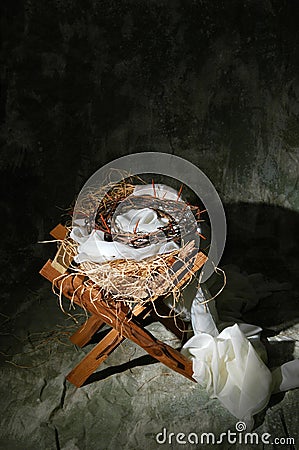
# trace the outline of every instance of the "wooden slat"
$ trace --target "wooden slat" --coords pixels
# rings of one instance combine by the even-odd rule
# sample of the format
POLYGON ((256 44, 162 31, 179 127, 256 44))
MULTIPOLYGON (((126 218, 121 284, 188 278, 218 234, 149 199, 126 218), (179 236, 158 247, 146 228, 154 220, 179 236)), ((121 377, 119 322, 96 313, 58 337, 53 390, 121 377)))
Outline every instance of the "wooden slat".
POLYGON ((51 282, 58 277, 61 276, 61 273, 56 269, 52 266, 52 260, 49 259, 47 262, 40 271, 39 273, 45 278, 51 282))
POLYGON ((207 257, 204 253, 200 252, 198 252, 195 258, 195 253, 194 255, 195 259, 191 268, 185 268, 183 262, 179 261, 178 261, 172 266, 172 270, 173 270, 175 274, 176 283, 176 288, 179 288, 183 286, 191 277, 193 275, 204 265, 208 258, 207 257))
MULTIPOLYGON (((121 333, 113 328, 85 357, 69 374, 67 378, 71 383, 78 387, 82 386, 89 376, 106 360, 110 353, 116 349, 125 338, 121 333)), ((91 338, 94 333, 99 329, 99 323, 104 324, 106 323, 98 316, 92 315, 88 320, 90 329, 90 333, 89 337, 91 338)), ((141 316, 147 308, 146 306, 137 305, 132 313, 136 316, 141 316)), ((75 343, 73 339, 75 335, 80 339, 79 333, 80 329, 71 338, 72 342, 75 343)), ((91 339, 87 339, 82 342, 86 343, 91 339)))
POLYGON ((58 224, 55 228, 50 231, 50 235, 56 239, 59 240, 64 240, 68 232, 66 228, 66 227, 61 224, 58 224))
POLYGON ((70 338, 71 342, 76 345, 80 347, 82 347, 88 343, 96 332, 102 327, 105 323, 100 317, 95 315, 91 315, 88 319, 70 338))
POLYGON ((119 334, 119 333, 116 329, 112 329, 82 360, 67 376, 67 380, 73 384, 78 387, 82 386, 89 376, 98 368, 101 363, 105 361, 111 352, 116 349, 125 338, 119 334))
POLYGON ((70 266, 72 262, 75 255, 75 252, 71 250, 69 247, 67 251, 63 244, 59 248, 52 263, 52 266, 61 273, 66 273, 70 266))

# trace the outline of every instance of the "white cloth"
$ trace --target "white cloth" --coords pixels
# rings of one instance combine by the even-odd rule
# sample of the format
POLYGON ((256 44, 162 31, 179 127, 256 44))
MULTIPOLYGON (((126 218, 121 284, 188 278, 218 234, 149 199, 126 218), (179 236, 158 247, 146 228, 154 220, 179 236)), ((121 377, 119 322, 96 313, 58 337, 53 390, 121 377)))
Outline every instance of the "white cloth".
POLYGON ((216 397, 228 410, 233 415, 246 423, 248 431, 253 427, 253 416, 266 406, 272 393, 299 387, 299 360, 290 361, 271 373, 264 363, 266 359, 266 351, 260 340, 261 328, 252 324, 240 323, 227 327, 219 334, 215 322, 207 304, 202 304, 204 297, 202 292, 199 288, 191 308, 191 317, 193 329, 195 334, 184 346, 182 351, 193 359, 193 378, 205 388, 211 397, 216 397))
POLYGON ((208 303, 202 304, 205 299, 201 289, 198 290, 192 304, 191 309, 191 315, 192 327, 195 334, 206 333, 212 336, 217 336, 219 333, 211 313, 209 307, 208 303))
MULTIPOLYGON (((153 244, 140 248, 134 248, 118 242, 109 242, 102 240, 101 234, 98 230, 94 230, 87 238, 82 239, 81 243, 78 248, 78 253, 75 258, 76 263, 80 263, 86 261, 90 261, 98 263, 102 263, 116 259, 131 259, 139 261, 145 258, 159 254, 170 252, 179 248, 174 242, 168 242, 153 244)), ((76 240, 77 236, 72 232, 70 237, 76 240)))
POLYGON ((168 220, 165 218, 158 218, 156 211, 149 208, 143 208, 138 210, 132 209, 123 214, 118 215, 115 220, 116 225, 124 232, 132 233, 136 231, 148 233, 155 231, 160 227, 162 227, 168 224, 168 220))
POLYGON ((151 183, 147 185, 136 185, 134 189, 133 194, 135 196, 144 195, 148 195, 152 197, 168 200, 178 201, 182 201, 181 197, 176 190, 168 186, 161 184, 154 184, 154 187, 151 183))
MULTIPOLYGON (((173 241, 167 242, 165 237, 161 236, 158 243, 148 245, 141 248, 134 248, 119 242, 109 242, 104 240, 104 233, 99 230, 93 230, 89 235, 86 231, 84 221, 77 221, 71 232, 70 237, 79 244, 78 249, 78 253, 74 259, 78 263, 88 261, 100 263, 123 258, 139 261, 158 254, 162 254, 170 252, 179 248, 173 241)), ((156 231, 167 224, 168 220, 164 218, 159 218, 156 212, 150 208, 133 209, 133 208, 128 211, 115 217, 115 224, 121 232, 125 233, 137 231, 148 233, 156 231)), ((157 184, 154 188, 152 185, 144 185, 136 186, 133 193, 134 196, 147 195, 157 198, 174 200, 178 200, 178 194, 175 190, 164 185, 157 184)))
POLYGON ((216 337, 211 336, 207 333, 195 334, 184 346, 193 358, 193 376, 197 382, 206 388, 207 392, 211 397, 218 398, 223 405, 236 417, 247 424, 248 429, 252 427, 253 423, 252 416, 264 408, 268 402, 271 393, 272 377, 270 371, 258 356, 252 345, 242 332, 236 323, 233 327, 228 327, 224 330, 216 337))
POLYGON ((299 360, 295 359, 288 362, 277 368, 272 372, 273 384, 273 392, 281 392, 285 391, 299 387, 299 360))

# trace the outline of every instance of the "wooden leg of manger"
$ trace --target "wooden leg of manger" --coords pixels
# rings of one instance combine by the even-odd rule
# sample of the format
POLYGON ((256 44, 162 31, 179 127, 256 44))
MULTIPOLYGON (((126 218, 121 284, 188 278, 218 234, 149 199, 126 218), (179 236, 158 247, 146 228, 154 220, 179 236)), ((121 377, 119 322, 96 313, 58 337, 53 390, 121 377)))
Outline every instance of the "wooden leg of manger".
POLYGON ((80 347, 84 346, 89 342, 96 332, 100 330, 105 324, 105 323, 100 317, 93 314, 88 319, 70 338, 71 342, 76 345, 80 347))
POLYGON ((81 387, 90 375, 99 367, 101 363, 105 361, 109 355, 125 338, 119 334, 119 333, 116 329, 112 329, 83 359, 67 376, 67 380, 76 386, 81 387))

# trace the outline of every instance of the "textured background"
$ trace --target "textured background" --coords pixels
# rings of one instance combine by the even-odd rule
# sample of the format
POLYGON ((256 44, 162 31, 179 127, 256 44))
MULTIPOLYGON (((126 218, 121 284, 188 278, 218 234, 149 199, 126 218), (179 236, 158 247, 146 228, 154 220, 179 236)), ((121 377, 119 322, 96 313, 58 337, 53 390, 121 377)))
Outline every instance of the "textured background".
MULTIPOLYGON (((299 196, 298 192, 299 124, 299 3, 294 0, 192 0, 42 0, 1 0, 2 48, 1 52, 0 155, 0 171, 2 232, 0 276, 3 314, 14 318, 9 332, 25 334, 30 323, 35 331, 54 326, 56 318, 44 323, 42 318, 32 320, 32 311, 48 301, 38 271, 48 257, 53 256, 53 247, 36 243, 48 238, 48 231, 55 225, 89 176, 102 165, 122 155, 137 152, 155 151, 172 153, 190 160, 206 173, 215 186, 225 205, 228 221, 228 240, 223 263, 235 264, 249 274, 257 272, 290 286, 282 295, 278 290, 262 308, 262 313, 252 315, 256 322, 270 326, 288 322, 298 316, 298 231, 299 196)), ((28 449, 38 448, 28 440, 28 449)), ((31 377, 18 372, 17 378, 31 377)), ((15 374, 12 368, 9 374, 12 380, 15 374)), ((14 436, 10 449, 17 444, 14 436)))
POLYGON ((57 198, 59 182, 65 187, 64 173, 67 166, 70 175, 69 192, 73 193, 97 166, 121 154, 157 149, 187 156, 202 167, 213 180, 225 200, 265 201, 299 210, 299 203, 296 188, 296 152, 298 145, 298 12, 297 2, 287 1, 184 2, 100 1, 33 1, 15 2, 7 7, 2 17, 3 43, 3 60, 2 71, 3 91, 1 111, 6 117, 1 133, 3 141, 2 168, 14 172, 32 170, 32 183, 43 191, 53 184, 53 198, 57 198))
MULTIPOLYGON (((45 238, 49 229, 58 221, 62 208, 66 208, 89 176, 103 164, 123 154, 145 151, 169 152, 190 159, 209 176, 224 202, 253 202, 282 207, 298 212, 299 84, 298 76, 299 56, 299 4, 295 1, 142 1, 101 1, 17 0, 2 2, 1 121, 1 189, 4 194, 1 205, 5 217, 4 232, 7 237, 3 252, 9 269, 4 278, 13 282, 22 273, 15 274, 13 268, 26 265, 45 251, 34 242, 45 238)), ((254 210, 249 215, 255 225, 254 210)), ((283 235, 276 229, 275 235, 283 235)))

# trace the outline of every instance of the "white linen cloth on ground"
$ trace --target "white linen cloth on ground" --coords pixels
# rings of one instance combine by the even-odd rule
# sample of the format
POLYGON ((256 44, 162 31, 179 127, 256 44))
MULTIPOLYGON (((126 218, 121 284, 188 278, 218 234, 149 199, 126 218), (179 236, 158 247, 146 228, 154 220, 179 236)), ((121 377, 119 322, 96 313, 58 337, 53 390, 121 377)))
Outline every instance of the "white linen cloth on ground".
POLYGON ((193 378, 205 388, 210 397, 218 399, 232 415, 246 423, 247 429, 251 429, 254 423, 253 416, 266 406, 272 393, 299 387, 299 359, 288 362, 271 372, 265 364, 266 356, 265 348, 259 339, 261 328, 250 324, 241 323, 226 327, 219 333, 207 304, 202 303, 205 299, 200 289, 193 302, 191 310, 191 317, 194 335, 184 346, 182 351, 193 359, 193 378))

